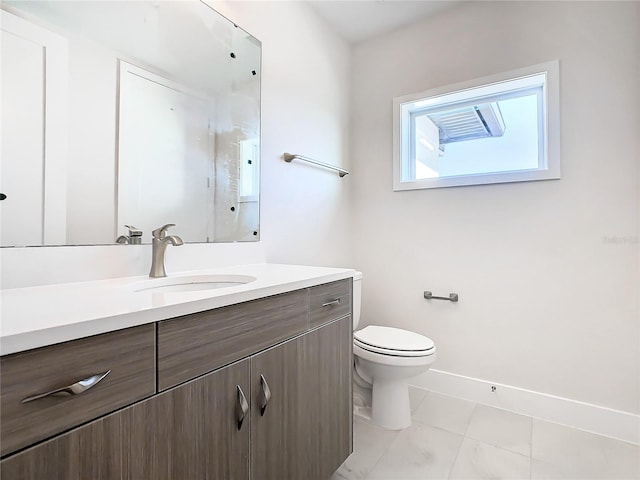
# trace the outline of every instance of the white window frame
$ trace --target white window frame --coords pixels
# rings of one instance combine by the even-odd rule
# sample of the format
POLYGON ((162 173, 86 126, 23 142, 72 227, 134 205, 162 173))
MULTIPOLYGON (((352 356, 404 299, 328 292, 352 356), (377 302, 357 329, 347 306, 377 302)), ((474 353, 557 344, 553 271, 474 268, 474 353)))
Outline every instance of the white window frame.
POLYGON ((398 191, 459 186, 557 179, 561 177, 560 162, 559 61, 556 60, 540 64, 455 84, 394 98, 393 103, 393 190, 398 191), (420 179, 406 178, 410 162, 411 112, 418 109, 410 106, 420 101, 420 108, 439 103, 446 97, 446 103, 460 102, 496 92, 496 84, 507 81, 514 81, 526 88, 537 82, 534 77, 544 75, 544 84, 542 88, 541 108, 543 116, 542 130, 539 134, 539 146, 541 153, 538 168, 532 169, 420 179))
POLYGON ((259 198, 260 146, 258 136, 241 140, 238 143, 239 174, 238 175, 238 203, 258 202, 259 198), (251 191, 245 191, 244 188, 246 180, 251 185, 251 191), (243 155, 243 148, 251 149, 251 155, 243 155), (247 165, 247 156, 250 156, 251 166, 247 165))

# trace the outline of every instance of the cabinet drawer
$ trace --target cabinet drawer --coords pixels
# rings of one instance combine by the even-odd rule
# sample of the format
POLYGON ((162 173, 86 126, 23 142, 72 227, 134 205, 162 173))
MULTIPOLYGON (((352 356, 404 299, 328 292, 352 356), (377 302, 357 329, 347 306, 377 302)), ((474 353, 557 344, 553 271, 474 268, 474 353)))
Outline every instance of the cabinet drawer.
POLYGON ((150 324, 5 356, 0 359, 1 455, 5 455, 83 423, 155 393, 155 326, 150 324), (93 387, 78 395, 52 395, 26 403, 20 403, 25 398, 71 385, 78 381, 110 370, 109 374, 93 387))
POLYGON ((162 390, 191 379, 259 351, 281 341, 307 331, 309 327, 308 305, 308 290, 301 290, 168 320, 158 323, 158 388, 162 390))
POLYGON ((339 318, 351 313, 351 291, 352 279, 346 279, 317 286, 310 288, 310 324, 311 328, 315 327, 339 318))

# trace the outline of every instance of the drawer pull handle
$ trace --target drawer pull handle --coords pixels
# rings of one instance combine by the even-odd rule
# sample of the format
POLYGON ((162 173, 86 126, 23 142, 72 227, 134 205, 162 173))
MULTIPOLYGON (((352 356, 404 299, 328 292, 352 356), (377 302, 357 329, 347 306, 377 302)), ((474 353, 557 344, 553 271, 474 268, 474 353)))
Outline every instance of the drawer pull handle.
POLYGON ((68 386, 52 390, 44 393, 38 394, 24 398, 20 403, 26 403, 50 396, 59 394, 78 395, 83 393, 97 384, 109 374, 111 370, 88 377, 68 386))
POLYGON ((237 406, 236 410, 237 420, 237 427, 240 431, 242 424, 249 409, 249 406, 245 396, 240 386, 237 384, 237 406))
POLYGON ((266 409, 272 395, 271 394, 270 389, 264 375, 261 374, 260 378, 260 382, 262 390, 262 397, 260 407, 261 417, 265 414, 266 409))
POLYGON ((340 298, 338 298, 336 299, 322 304, 322 307, 325 307, 333 305, 339 305, 340 303, 340 298))

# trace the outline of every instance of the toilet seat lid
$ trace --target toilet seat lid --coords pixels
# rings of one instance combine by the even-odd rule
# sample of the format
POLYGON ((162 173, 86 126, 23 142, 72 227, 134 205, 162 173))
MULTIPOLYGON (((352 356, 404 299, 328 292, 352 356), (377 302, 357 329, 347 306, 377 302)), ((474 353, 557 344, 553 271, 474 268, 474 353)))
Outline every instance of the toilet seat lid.
POLYGON ((356 342, 365 348, 370 349, 371 347, 385 351, 394 352, 414 352, 422 355, 426 355, 430 354, 429 350, 433 350, 435 346, 434 342, 429 338, 419 334, 405 330, 391 327, 375 326, 367 326, 361 330, 354 332, 354 338, 356 342))

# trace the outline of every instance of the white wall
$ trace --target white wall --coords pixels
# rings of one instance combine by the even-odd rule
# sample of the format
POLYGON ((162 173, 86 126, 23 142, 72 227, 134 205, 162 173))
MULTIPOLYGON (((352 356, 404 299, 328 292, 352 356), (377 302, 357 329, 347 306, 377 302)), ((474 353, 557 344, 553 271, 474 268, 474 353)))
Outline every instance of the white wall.
POLYGON ((356 267, 363 271, 363 321, 411 329, 435 339, 438 350, 436 369, 634 413, 640 412, 640 321, 638 311, 638 196, 640 109, 640 71, 639 4, 635 2, 468 2, 417 24, 355 46, 352 61, 352 142, 356 267), (555 59, 560 59, 562 180, 398 192, 392 192, 392 98, 555 59), (423 300, 424 289, 442 295, 459 292, 459 304, 423 300))
MULTIPOLYGON (((347 44, 328 29, 305 4, 293 2, 210 2, 214 7, 262 41, 262 121, 261 242, 250 244, 187 245, 167 250, 167 272, 235 263, 252 263, 265 258, 270 262, 349 267, 352 263, 349 228, 349 176, 340 179, 336 173, 298 163, 287 164, 280 157, 286 151, 303 154, 348 168, 348 103, 350 50, 347 44)), ((108 246, 104 247, 41 247, 34 249, 0 248, 2 267, 2 288, 58 282, 148 274, 151 258, 148 246, 108 246)))

